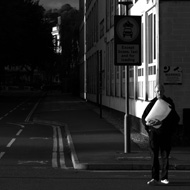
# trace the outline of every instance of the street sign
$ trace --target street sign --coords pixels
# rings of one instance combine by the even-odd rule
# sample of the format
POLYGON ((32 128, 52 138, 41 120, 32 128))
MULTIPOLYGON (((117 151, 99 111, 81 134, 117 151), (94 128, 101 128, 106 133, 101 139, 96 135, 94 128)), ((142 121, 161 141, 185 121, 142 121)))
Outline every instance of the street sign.
POLYGON ((177 85, 182 84, 182 67, 176 66, 164 66, 163 71, 164 76, 163 74, 163 76, 164 84, 177 85))
POLYGON ((124 65, 122 66, 129 65, 141 65, 141 16, 118 16, 118 15, 114 17, 115 28, 114 26, 114 34, 115 42, 114 40, 115 50, 115 65, 124 65))

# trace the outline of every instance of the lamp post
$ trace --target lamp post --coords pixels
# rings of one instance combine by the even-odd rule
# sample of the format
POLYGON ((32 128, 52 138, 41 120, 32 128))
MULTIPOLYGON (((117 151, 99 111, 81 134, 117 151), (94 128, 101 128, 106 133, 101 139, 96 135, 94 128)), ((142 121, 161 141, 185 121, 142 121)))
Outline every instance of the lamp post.
MULTIPOLYGON (((125 66, 125 97, 126 95, 125 100, 125 108, 124 125, 124 153, 130 153, 131 151, 130 132, 131 134, 130 130, 129 121, 129 66, 125 66)), ((126 1, 124 2, 118 2, 118 4, 125 6, 126 10, 126 16, 128 16, 128 12, 129 6, 133 4, 131 1, 126 1)))
POLYGON ((132 5, 134 3, 130 1, 126 1, 124 2, 118 2, 118 4, 126 6, 126 16, 128 16, 128 13, 129 5, 132 5))

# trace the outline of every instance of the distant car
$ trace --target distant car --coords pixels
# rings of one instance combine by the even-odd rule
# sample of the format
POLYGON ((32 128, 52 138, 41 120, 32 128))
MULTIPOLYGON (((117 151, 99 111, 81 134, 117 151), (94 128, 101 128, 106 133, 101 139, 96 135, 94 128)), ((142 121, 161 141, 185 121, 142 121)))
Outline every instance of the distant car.
POLYGON ((131 28, 130 27, 126 27, 125 29, 124 27, 123 36, 123 37, 130 36, 132 38, 133 33, 131 28))

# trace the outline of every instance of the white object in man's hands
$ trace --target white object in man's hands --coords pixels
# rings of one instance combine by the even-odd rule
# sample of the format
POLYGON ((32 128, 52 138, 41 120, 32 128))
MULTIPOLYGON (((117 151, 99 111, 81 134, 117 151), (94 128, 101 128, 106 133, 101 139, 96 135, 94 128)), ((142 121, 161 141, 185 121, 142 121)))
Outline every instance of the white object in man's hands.
MULTIPOLYGON (((171 105, 167 103, 167 102, 162 99, 158 99, 147 116, 145 119, 147 122, 147 124, 151 123, 151 121, 157 120, 161 121, 165 119, 167 117, 171 110, 170 105, 171 107, 171 105)), ((158 128, 162 125, 160 124, 158 125, 153 125, 154 128, 158 128)))

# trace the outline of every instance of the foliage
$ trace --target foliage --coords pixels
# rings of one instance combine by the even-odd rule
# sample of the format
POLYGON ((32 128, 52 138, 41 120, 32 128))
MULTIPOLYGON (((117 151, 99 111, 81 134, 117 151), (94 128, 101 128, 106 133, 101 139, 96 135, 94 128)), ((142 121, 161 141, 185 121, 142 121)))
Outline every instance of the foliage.
MULTIPOLYGON (((40 5, 38 0, 0 0, 0 21, 1 25, 0 30, 0 44, 2 48, 0 66, 0 74, 2 77, 3 69, 7 66, 20 66, 18 67, 25 70, 31 75, 31 81, 35 68, 39 71, 43 71, 51 82, 53 76, 57 74, 63 78, 70 78, 78 61, 78 31, 80 18, 79 11, 67 4, 63 5, 60 9, 47 11, 40 5), (52 27, 57 25, 57 19, 59 15, 61 18, 61 38, 62 54, 60 55, 55 54, 53 46, 53 41, 51 33, 52 27)), ((0 78, 0 84, 2 79, 0 78)))
POLYGON ((40 6, 38 1, 32 0, 0 0, 0 21, 1 25, 0 30, 0 41, 2 49, 1 61, 1 65, 8 66, 6 65, 12 66, 10 65, 19 66, 24 68, 30 72, 33 72, 36 67, 43 68, 43 63, 48 60, 53 59, 53 48, 51 32, 51 28, 48 24, 44 19, 44 7, 40 6))
MULTIPOLYGON (((63 55, 63 64, 66 72, 69 73, 70 73, 71 69, 76 67, 76 65, 78 61, 78 47, 79 35, 78 37, 79 32, 79 28, 80 18, 79 11, 73 8, 68 4, 64 4, 66 5, 63 5, 59 11, 59 12, 61 16, 61 43, 63 52, 62 57, 63 55)), ((65 74, 67 73, 62 73, 65 74)))

